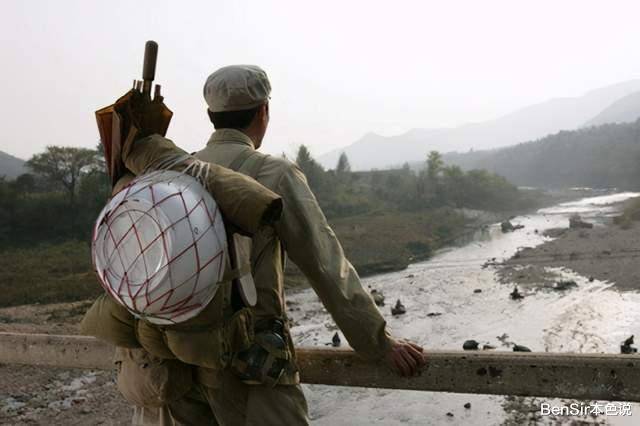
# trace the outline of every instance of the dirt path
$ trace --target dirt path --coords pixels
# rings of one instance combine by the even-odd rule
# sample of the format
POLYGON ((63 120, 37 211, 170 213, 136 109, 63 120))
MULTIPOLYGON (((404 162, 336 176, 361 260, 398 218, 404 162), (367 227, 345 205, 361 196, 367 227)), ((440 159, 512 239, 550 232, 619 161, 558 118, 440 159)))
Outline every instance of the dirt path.
POLYGON ((17 425, 131 425, 132 410, 119 394, 114 383, 115 373, 110 371, 74 370, 26 366, 0 365, 0 424, 17 425))
MULTIPOLYGON (((131 424, 132 409, 117 391, 115 384, 115 371, 98 371, 10 365, 0 364, 0 425, 101 425, 110 426, 131 424)), ((91 302, 75 302, 49 305, 31 305, 0 309, 0 331, 7 332, 61 334, 77 334, 80 318, 91 302)))

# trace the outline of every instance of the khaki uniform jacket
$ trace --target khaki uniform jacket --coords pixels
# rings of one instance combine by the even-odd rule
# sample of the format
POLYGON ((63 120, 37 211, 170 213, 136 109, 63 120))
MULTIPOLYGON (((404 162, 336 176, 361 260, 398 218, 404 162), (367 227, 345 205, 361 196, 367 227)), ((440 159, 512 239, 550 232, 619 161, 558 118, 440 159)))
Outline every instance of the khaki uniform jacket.
POLYGON ((369 359, 378 359, 386 353, 390 343, 385 321, 370 297, 364 289, 354 268, 346 258, 339 242, 321 210, 302 172, 296 165, 285 159, 263 154, 255 150, 251 139, 242 132, 232 129, 220 129, 212 135, 206 147, 195 154, 198 159, 229 167, 242 152, 249 150, 254 151, 237 171, 243 173, 258 168, 253 173, 257 181, 283 198, 283 214, 274 231, 260 232, 252 238, 251 263, 259 300, 253 311, 257 319, 278 317, 285 318, 284 285, 284 249, 292 261, 300 268, 350 344, 361 355, 369 359))

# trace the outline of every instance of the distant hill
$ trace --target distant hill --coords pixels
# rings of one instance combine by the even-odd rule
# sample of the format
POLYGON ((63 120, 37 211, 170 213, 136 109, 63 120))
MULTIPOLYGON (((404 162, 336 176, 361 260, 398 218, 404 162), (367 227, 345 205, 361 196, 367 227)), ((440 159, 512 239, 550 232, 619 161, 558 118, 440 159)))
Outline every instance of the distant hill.
POLYGON ((633 190, 640 190, 640 120, 632 123, 608 124, 571 131, 562 131, 539 140, 499 149, 466 153, 451 153, 443 155, 445 163, 458 165, 465 170, 474 169, 486 169, 503 176, 516 185, 553 188, 566 187, 592 187, 597 188, 614 187, 633 190))
POLYGON ((8 178, 12 179, 26 172, 25 161, 4 152, 0 150, 0 176, 5 176, 8 178))
POLYGON ((592 126, 596 126, 609 123, 616 123, 633 122, 640 118, 640 92, 635 92, 616 101, 592 119, 585 123, 584 127, 592 126))
POLYGON ((415 129, 399 136, 385 137, 372 133, 367 134, 349 146, 332 151, 318 158, 322 165, 329 168, 334 168, 341 153, 346 151, 353 170, 359 170, 397 166, 408 161, 416 161, 424 159, 429 151, 436 150, 443 152, 477 150, 483 150, 511 145, 522 142, 537 139, 562 130, 572 130, 580 127, 617 101, 633 93, 640 91, 640 80, 632 80, 591 91, 580 97, 554 99, 524 108, 495 120, 452 128, 430 129, 415 129))

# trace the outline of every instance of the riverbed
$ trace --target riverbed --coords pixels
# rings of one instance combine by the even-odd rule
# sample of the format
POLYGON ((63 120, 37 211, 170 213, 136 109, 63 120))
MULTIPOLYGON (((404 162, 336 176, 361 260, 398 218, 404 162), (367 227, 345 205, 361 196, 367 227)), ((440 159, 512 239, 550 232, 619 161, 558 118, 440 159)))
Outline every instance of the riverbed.
MULTIPOLYGON (((429 260, 411 265, 403 271, 379 275, 363 279, 364 286, 384 291, 387 303, 381 310, 394 336, 414 340, 428 349, 461 349, 465 340, 472 339, 495 346, 499 350, 511 351, 513 344, 525 345, 534 351, 619 353, 620 342, 632 334, 640 335, 640 295, 637 291, 619 292, 610 281, 593 280, 563 268, 549 268, 548 272, 559 279, 572 279, 578 284, 576 288, 563 292, 532 288, 526 290, 522 301, 510 300, 511 286, 501 283, 496 272, 501 262, 510 258, 520 249, 539 245, 550 239, 543 235, 545 230, 568 227, 570 215, 577 213, 600 227, 619 209, 621 202, 640 194, 622 193, 587 198, 540 210, 533 214, 513 218, 511 223, 525 227, 514 232, 502 233, 498 223, 479 230, 470 243, 441 252, 429 260), (407 314, 396 317, 391 316, 390 307, 398 298, 407 307, 407 314)), ((348 388, 308 385, 304 387, 314 424, 323 425, 347 424, 352 425, 413 425, 468 424, 479 425, 518 424, 535 419, 541 401, 561 405, 559 400, 440 393, 348 388), (471 408, 463 407, 469 401, 471 408)), ((336 330, 335 325, 312 290, 302 290, 288 297, 296 345, 327 345, 336 330)), ((576 420, 597 424, 636 424, 633 417, 569 417, 537 419, 543 424, 567 424, 576 420)), ((640 416, 640 404, 631 404, 635 417, 640 416)))

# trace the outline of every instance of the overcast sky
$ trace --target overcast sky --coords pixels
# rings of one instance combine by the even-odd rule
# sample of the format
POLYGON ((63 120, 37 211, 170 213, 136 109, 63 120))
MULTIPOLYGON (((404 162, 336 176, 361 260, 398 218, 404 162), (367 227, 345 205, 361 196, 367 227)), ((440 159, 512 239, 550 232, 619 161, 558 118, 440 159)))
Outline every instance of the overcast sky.
POLYGON ((202 87, 207 75, 223 65, 242 63, 258 64, 266 70, 272 82, 271 123, 263 148, 269 153, 292 152, 295 146, 306 143, 316 155, 351 143, 369 131, 391 136, 416 127, 441 127, 489 119, 552 97, 576 96, 598 87, 640 77, 640 57, 638 53, 640 1, 440 1, 248 1, 50 1, 2 0, 0 16, 1 93, 0 112, 2 125, 1 150, 26 159, 49 144, 93 147, 99 142, 93 111, 110 103, 130 88, 132 78, 140 78, 144 43, 151 38, 160 44, 157 82, 162 84, 167 103, 175 113, 168 136, 187 150, 198 150, 207 140, 212 130, 205 113, 202 87))

